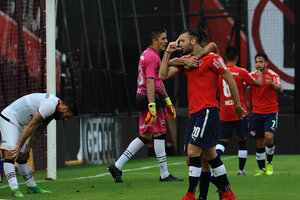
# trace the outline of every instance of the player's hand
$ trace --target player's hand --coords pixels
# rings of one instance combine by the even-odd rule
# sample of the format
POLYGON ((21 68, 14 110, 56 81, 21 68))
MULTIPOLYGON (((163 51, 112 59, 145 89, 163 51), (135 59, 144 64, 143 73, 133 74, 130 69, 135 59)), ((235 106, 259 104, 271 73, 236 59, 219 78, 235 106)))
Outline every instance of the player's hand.
POLYGON ((188 58, 186 58, 184 59, 185 65, 186 66, 190 68, 197 68, 199 65, 199 60, 196 56, 192 56, 188 58))
POLYGON ((245 114, 246 114, 246 112, 241 106, 237 106, 236 108, 235 106, 235 111, 236 115, 238 115, 241 120, 243 119, 245 114))
POLYGON ((183 49, 178 45, 179 43, 179 37, 177 40, 169 43, 165 51, 168 53, 172 53, 178 50, 179 50, 183 49))
POLYGON ((258 70, 255 72, 257 76, 263 76, 263 73, 259 70, 258 70))
POLYGON ((271 80, 270 76, 266 75, 266 81, 268 84, 272 84, 272 78, 271 80))
POLYGON ((169 97, 165 99, 166 105, 166 109, 165 107, 166 112, 166 116, 168 119, 172 119, 176 118, 176 112, 174 107, 169 97))
POLYGON ((11 150, 9 150, 9 152, 11 155, 11 159, 15 161, 18 157, 20 153, 21 147, 17 146, 13 149, 11 150))
POLYGON ((190 162, 188 154, 186 157, 186 162, 187 166, 190 166, 190 162))
POLYGON ((148 111, 145 121, 146 125, 150 126, 154 124, 156 120, 156 104, 154 103, 149 103, 148 106, 149 111, 148 111))

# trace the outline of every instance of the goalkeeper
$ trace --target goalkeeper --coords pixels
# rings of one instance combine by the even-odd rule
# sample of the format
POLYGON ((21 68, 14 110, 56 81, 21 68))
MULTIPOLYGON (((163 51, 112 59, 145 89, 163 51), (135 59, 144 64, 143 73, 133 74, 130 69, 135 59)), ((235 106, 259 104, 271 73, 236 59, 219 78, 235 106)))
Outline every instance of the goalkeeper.
POLYGON ((132 141, 124 152, 116 162, 108 167, 108 169, 116 183, 117 182, 123 182, 121 178, 122 174, 122 167, 133 155, 153 138, 154 138, 154 148, 160 170, 160 176, 159 181, 163 182, 178 181, 183 181, 183 179, 176 178, 168 172, 167 165, 167 161, 165 149, 166 125, 166 117, 173 120, 176 116, 176 112, 168 96, 162 81, 158 76, 161 62, 159 55, 160 52, 164 51, 168 43, 166 30, 162 28, 153 28, 150 30, 149 39, 150 45, 142 54, 139 61, 136 100, 137 105, 139 112, 139 136, 132 141))
POLYGON ((44 93, 33 93, 19 98, 3 110, 0 115, 0 129, 2 138, 0 150, 3 150, 4 154, 4 165, 3 163, 4 172, 14 197, 25 197, 19 188, 14 163, 18 162, 18 170, 25 180, 27 188, 27 193, 31 194, 36 193, 50 193, 52 192, 40 188, 36 183, 27 161, 29 157, 29 152, 34 142, 44 131, 49 122, 54 119, 58 120, 61 119, 65 120, 73 116, 77 113, 77 107, 75 102, 71 100, 67 100, 63 102, 60 99, 53 95, 44 93), (26 140, 31 136, 30 143, 26 145, 26 140))

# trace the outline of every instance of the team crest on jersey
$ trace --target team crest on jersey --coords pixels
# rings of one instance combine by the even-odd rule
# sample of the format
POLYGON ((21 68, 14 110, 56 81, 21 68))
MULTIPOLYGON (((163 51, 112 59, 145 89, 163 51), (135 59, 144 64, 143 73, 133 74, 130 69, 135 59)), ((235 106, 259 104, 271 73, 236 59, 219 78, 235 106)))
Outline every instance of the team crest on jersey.
POLYGON ((161 122, 161 126, 164 127, 165 127, 166 123, 165 124, 165 120, 162 120, 161 122))
POLYGON ((253 136, 255 136, 256 135, 256 131, 250 131, 250 135, 253 136))

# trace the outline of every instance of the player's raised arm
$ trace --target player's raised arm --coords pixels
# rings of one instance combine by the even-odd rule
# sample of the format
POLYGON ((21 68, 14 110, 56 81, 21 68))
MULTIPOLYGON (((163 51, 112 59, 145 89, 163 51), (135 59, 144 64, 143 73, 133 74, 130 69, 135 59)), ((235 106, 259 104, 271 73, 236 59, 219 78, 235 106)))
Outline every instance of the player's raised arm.
POLYGON ((174 42, 170 42, 166 50, 165 50, 163 58, 161 64, 159 72, 159 78, 163 80, 165 80, 176 76, 179 74, 179 70, 175 67, 171 66, 169 68, 169 62, 171 54, 176 51, 181 49, 182 48, 178 47, 178 43, 179 39, 178 39, 174 42))
POLYGON ((262 82, 262 77, 263 75, 261 71, 259 69, 258 71, 257 69, 256 74, 258 77, 258 79, 255 79, 253 83, 254 86, 259 87, 261 86, 263 81, 262 82))

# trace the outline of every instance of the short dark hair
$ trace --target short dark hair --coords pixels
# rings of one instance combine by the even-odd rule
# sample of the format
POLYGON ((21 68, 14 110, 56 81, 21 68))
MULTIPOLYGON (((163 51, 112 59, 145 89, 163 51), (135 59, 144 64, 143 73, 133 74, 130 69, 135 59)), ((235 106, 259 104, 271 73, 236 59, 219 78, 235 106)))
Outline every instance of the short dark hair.
POLYGON ((226 50, 226 54, 225 56, 227 61, 231 61, 235 60, 238 55, 237 49, 233 46, 229 46, 226 50))
POLYGON ((268 56, 264 53, 260 52, 256 54, 254 59, 256 60, 257 57, 262 57, 266 63, 268 60, 268 56))
POLYGON ((148 37, 150 46, 152 44, 152 40, 154 39, 158 39, 162 33, 167 33, 166 29, 159 27, 152 27, 149 32, 149 36, 148 37))
POLYGON ((68 107, 68 111, 74 114, 75 117, 78 113, 78 110, 76 101, 75 101, 72 99, 65 99, 62 103, 68 107))
POLYGON ((200 30, 197 30, 192 28, 189 28, 185 29, 185 30, 181 32, 181 34, 185 33, 189 33, 189 35, 195 38, 198 44, 200 44, 202 46, 206 45, 208 42, 207 35, 205 29, 201 28, 198 29, 200 30))

